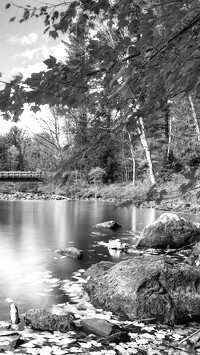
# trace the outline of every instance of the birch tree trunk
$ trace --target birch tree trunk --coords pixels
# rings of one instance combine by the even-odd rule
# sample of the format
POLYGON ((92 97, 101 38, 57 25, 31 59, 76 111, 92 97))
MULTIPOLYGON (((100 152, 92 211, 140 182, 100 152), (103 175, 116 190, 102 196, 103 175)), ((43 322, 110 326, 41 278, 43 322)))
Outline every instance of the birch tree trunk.
POLYGON ((171 140, 172 124, 172 120, 171 116, 169 116, 168 125, 168 139, 167 154, 167 160, 169 160, 170 156, 171 144, 171 140))
POLYGON ((131 137, 131 133, 127 131, 130 144, 130 148, 132 161, 132 184, 134 187, 135 183, 135 154, 133 146, 131 137))
POLYGON ((139 117, 137 122, 137 126, 138 132, 140 135, 141 142, 145 152, 149 168, 150 180, 152 184, 155 184, 155 176, 153 171, 153 167, 152 163, 149 149, 145 133, 144 125, 142 117, 139 117))
POLYGON ((173 155, 172 146, 172 124, 174 120, 174 116, 170 115, 169 118, 169 122, 168 120, 169 126, 169 134, 168 139, 167 154, 167 159, 169 162, 170 157, 174 156, 173 155))
POLYGON ((193 99, 192 101, 192 96, 190 95, 188 96, 191 107, 193 117, 194 121, 195 127, 196 132, 198 141, 200 141, 200 131, 198 122, 196 112, 194 106, 193 99))

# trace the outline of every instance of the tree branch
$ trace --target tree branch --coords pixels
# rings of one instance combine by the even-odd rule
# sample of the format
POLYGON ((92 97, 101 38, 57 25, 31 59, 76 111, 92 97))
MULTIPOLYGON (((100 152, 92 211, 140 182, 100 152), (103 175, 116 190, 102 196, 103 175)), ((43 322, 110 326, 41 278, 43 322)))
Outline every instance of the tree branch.
MULTIPOLYGON (((63 2, 62 2, 58 4, 52 4, 44 3, 44 5, 45 5, 49 8, 47 9, 54 8, 64 5, 71 4, 71 1, 67 2, 65 1, 63 2)), ((12 2, 10 2, 10 4, 18 8, 32 10, 41 10, 41 7, 35 8, 37 7, 27 7, 27 5, 21 6, 22 5, 18 5, 12 2)))

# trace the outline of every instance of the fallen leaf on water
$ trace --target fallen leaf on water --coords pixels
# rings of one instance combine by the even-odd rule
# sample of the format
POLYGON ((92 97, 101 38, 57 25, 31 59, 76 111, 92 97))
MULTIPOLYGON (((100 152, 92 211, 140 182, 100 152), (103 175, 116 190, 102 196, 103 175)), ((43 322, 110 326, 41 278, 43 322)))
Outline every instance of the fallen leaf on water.
POLYGON ((176 340, 178 340, 182 338, 182 335, 178 334, 179 333, 175 333, 171 335, 173 336, 172 337, 176 340))
POLYGON ((91 348, 92 345, 91 342, 86 342, 88 343, 79 343, 82 348, 86 348, 87 349, 91 348))
POLYGON ((149 347, 147 351, 147 354, 150 355, 163 355, 163 353, 156 349, 152 348, 149 347))
POLYGON ((5 301, 11 303, 15 301, 11 298, 6 298, 5 301))
POLYGON ((34 341, 33 340, 29 342, 21 345, 22 347, 27 348, 34 348, 35 346, 34 341))
POLYGON ((155 335, 157 339, 161 340, 165 338, 165 333, 157 332, 156 331, 155 335))
POLYGON ((148 344, 148 340, 146 339, 136 339, 137 344, 141 345, 145 345, 148 344))
POLYGON ((154 339, 154 335, 147 333, 143 333, 142 336, 143 338, 148 339, 152 339, 153 340, 154 339))

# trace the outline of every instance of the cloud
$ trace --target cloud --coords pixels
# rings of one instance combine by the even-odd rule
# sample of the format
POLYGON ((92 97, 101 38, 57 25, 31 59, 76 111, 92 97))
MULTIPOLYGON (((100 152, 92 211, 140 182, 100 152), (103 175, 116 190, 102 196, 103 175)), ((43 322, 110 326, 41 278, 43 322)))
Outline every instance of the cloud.
POLYGON ((22 73, 24 78, 28 78, 33 73, 39 72, 47 69, 46 65, 42 62, 37 62, 37 63, 30 65, 25 68, 21 67, 15 68, 12 69, 12 74, 14 75, 18 73, 22 73))
POLYGON ((37 42, 38 36, 37 34, 33 32, 34 33, 30 33, 28 36, 24 36, 20 38, 20 42, 22 45, 26 45, 31 44, 37 42))
POLYGON ((8 42, 16 44, 27 45, 33 44, 33 43, 37 42, 38 38, 38 37, 37 33, 33 32, 28 35, 27 35, 20 37, 16 35, 12 35, 9 37, 8 42))
POLYGON ((59 45, 52 46, 48 46, 44 45, 37 48, 32 49, 28 49, 25 51, 21 53, 17 54, 12 58, 20 58, 18 57, 26 58, 30 60, 36 59, 35 60, 37 61, 46 59, 50 56, 48 55, 52 55, 55 57, 59 60, 64 60, 66 56, 66 54, 65 45, 62 43, 57 44, 59 45))
POLYGON ((35 56, 40 52, 40 48, 35 48, 37 49, 31 49, 31 50, 29 49, 21 53, 15 55, 13 58, 16 58, 21 57, 26 58, 30 60, 32 60, 34 56, 35 56))
POLYGON ((29 64, 24 61, 26 60, 23 60, 23 67, 14 67, 12 70, 12 75, 14 75, 18 73, 22 73, 24 78, 30 77, 31 73, 34 73, 48 69, 47 68, 47 67, 43 62, 43 60, 48 58, 50 54, 59 60, 65 61, 64 60, 67 55, 65 48, 65 46, 62 42, 57 45, 53 46, 49 46, 49 47, 45 45, 34 49, 28 50, 19 54, 15 55, 15 58, 23 57, 29 60, 33 60, 37 61, 33 64, 29 64))
POLYGON ((59 60, 60 60, 64 61, 65 57, 66 59, 67 53, 65 49, 65 45, 63 43, 59 43, 58 45, 53 46, 49 48, 49 54, 53 55, 55 57, 59 60))

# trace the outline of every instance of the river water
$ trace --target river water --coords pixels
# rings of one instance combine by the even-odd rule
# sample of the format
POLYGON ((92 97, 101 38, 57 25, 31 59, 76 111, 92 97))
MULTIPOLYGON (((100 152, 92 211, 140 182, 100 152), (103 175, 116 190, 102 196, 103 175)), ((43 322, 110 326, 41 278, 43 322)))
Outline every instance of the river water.
MULTIPOLYGON (((115 209, 113 204, 85 201, 0 201, 0 320, 9 320, 9 301, 14 300, 22 313, 31 308, 42 307, 49 308, 53 305, 69 301, 66 294, 62 289, 61 280, 70 279, 73 273, 84 270, 94 263, 104 260, 115 260, 121 258, 122 254, 110 251, 100 243, 118 238, 130 244, 134 244, 133 232, 139 232, 148 224, 154 221, 163 212, 152 209, 140 209, 133 206, 115 209), (83 250, 83 259, 77 260, 61 257, 55 250, 66 248, 72 246, 83 250), (117 231, 109 231, 103 232, 93 226, 96 224, 107 220, 115 220, 123 226, 117 231)), ((198 216, 184 215, 188 220, 195 220, 199 222, 198 216)))

